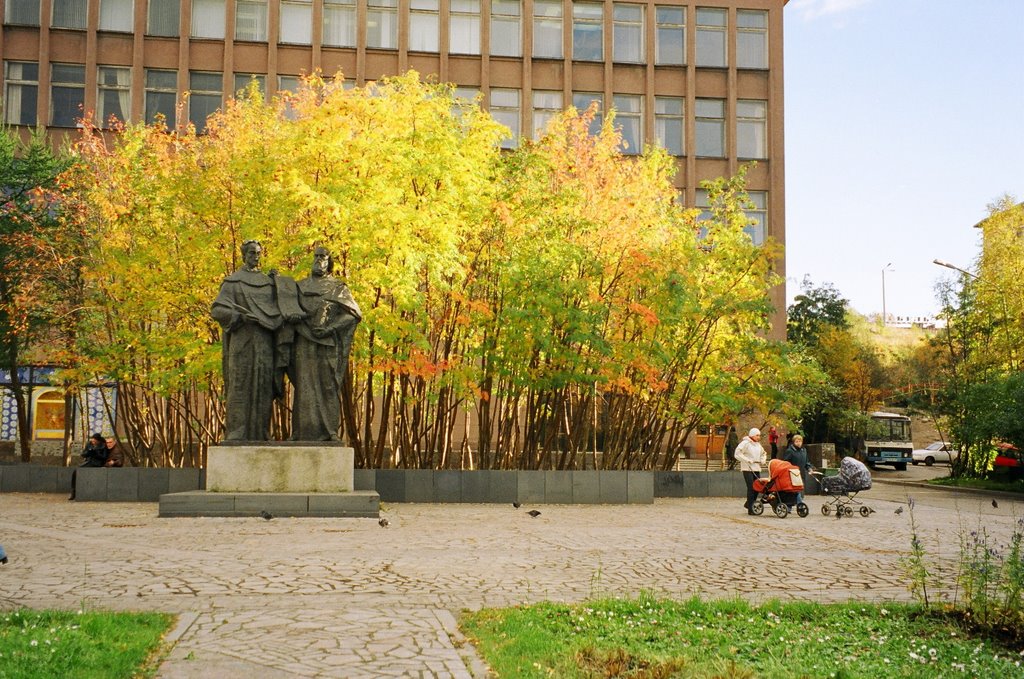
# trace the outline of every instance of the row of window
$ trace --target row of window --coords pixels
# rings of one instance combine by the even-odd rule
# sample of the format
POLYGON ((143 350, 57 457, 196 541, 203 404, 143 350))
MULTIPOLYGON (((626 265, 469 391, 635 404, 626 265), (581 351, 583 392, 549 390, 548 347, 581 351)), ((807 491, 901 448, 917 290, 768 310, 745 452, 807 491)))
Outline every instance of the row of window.
MULTIPOLYGON (((597 112, 591 130, 596 133, 600 128, 606 103, 616 110, 616 123, 622 131, 624 153, 638 154, 645 145, 643 119, 644 96, 631 94, 613 94, 611 102, 606 102, 602 93, 574 92, 570 103, 565 101, 561 90, 533 90, 532 95, 532 136, 537 137, 552 118, 570 104, 582 111, 597 103, 597 112)), ((85 95, 85 66, 78 64, 51 64, 50 126, 73 127, 83 111, 85 95)), ((32 126, 36 123, 38 87, 38 63, 6 61, 5 66, 5 123, 32 126)), ((104 125, 112 120, 129 120, 131 101, 131 68, 117 66, 98 66, 96 116, 104 125)), ((695 133, 695 155, 699 157, 726 157, 726 103, 725 99, 697 98, 694 103, 695 133)), ((741 99, 736 102, 735 132, 738 158, 762 159, 767 157, 767 101, 741 99)), ((685 101, 684 97, 654 96, 654 141, 675 156, 685 156, 685 101)), ((177 71, 145 69, 144 117, 147 123, 153 123, 159 115, 172 124, 175 119, 177 71)), ((223 104, 221 72, 189 71, 188 116, 197 129, 204 130, 206 118, 223 104)), ((507 88, 490 88, 488 105, 492 116, 512 131, 503 146, 514 147, 520 135, 521 90, 507 88)), ((264 75, 235 74, 235 90, 243 89, 254 77, 265 90, 264 75)), ((279 90, 294 90, 298 84, 298 76, 280 76, 279 90)), ((477 91, 471 88, 458 88, 455 95, 466 100, 475 99, 477 91)))
MULTIPOLYGON (((646 63, 645 37, 646 5, 614 2, 612 9, 612 61, 624 63, 646 63)), ((604 6, 601 2, 572 2, 571 33, 572 59, 586 61, 604 61, 604 6)), ((695 8, 696 66, 727 67, 728 12, 725 8, 695 8)), ((742 9, 736 12, 736 67, 764 70, 768 65, 768 12, 742 9)), ((686 7, 655 6, 654 60, 659 65, 682 65, 686 63, 686 7)), ((490 0, 490 55, 517 57, 522 55, 522 0, 490 0)), ((448 53, 476 55, 481 53, 481 0, 449 0, 448 53)), ((561 0, 534 0, 532 55, 537 58, 563 59, 563 4, 561 0)), ((357 0, 323 0, 322 45, 354 48, 357 44, 357 0)), ((409 51, 438 52, 440 48, 440 0, 409 0, 409 51)), ((366 2, 366 48, 397 49, 398 45, 398 0, 361 0, 366 2)), ((280 43, 312 45, 312 0, 280 0, 280 43)), ((236 0, 234 40, 266 42, 268 38, 268 0, 236 0)), ((191 37, 203 39, 224 39, 226 32, 226 0, 192 0, 191 37)), ((177 37, 180 23, 180 2, 149 2, 147 35, 177 37)), ((100 0, 100 30, 132 32, 134 0, 100 0)), ((87 0, 53 0, 51 27, 84 30, 87 25, 87 0)), ((7 24, 40 25, 40 0, 7 0, 7 24)))

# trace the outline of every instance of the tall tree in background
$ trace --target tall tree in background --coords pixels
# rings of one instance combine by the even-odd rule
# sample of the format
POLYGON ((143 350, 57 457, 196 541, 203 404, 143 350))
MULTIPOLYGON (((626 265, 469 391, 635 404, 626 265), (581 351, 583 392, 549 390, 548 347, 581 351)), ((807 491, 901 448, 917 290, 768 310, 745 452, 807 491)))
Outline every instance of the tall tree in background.
POLYGON ((953 475, 981 476, 986 474, 993 444, 999 440, 1022 445, 1020 426, 1022 370, 1021 347, 1024 340, 1024 294, 1019 275, 1024 268, 1024 206, 1011 197, 1004 196, 989 206, 990 216, 979 224, 983 233, 983 248, 977 263, 978 274, 963 273, 956 282, 945 282, 938 290, 948 328, 935 339, 944 351, 944 387, 940 406, 949 419, 952 438, 962 453, 953 467, 953 475))
POLYGON ((28 348, 50 330, 50 323, 60 318, 51 286, 68 262, 62 240, 60 213, 63 206, 58 190, 58 177, 69 164, 67 154, 53 152, 42 132, 33 133, 28 142, 23 142, 16 131, 4 127, 0 132, 0 244, 0 365, 11 374, 11 387, 17 406, 21 459, 27 463, 31 457, 31 433, 27 388, 21 381, 18 369, 28 348))

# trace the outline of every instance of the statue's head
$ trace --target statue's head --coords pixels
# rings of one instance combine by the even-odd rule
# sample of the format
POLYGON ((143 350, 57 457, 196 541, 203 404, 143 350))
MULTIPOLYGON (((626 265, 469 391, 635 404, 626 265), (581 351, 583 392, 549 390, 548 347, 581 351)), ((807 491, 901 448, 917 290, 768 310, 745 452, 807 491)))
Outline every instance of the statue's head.
POLYGON ((333 270, 333 260, 328 250, 324 247, 318 247, 314 249, 313 257, 312 274, 315 276, 323 276, 331 274, 333 270))
POLYGON ((256 240, 248 240, 242 243, 241 250, 245 270, 256 270, 259 268, 262 249, 260 242, 256 240))

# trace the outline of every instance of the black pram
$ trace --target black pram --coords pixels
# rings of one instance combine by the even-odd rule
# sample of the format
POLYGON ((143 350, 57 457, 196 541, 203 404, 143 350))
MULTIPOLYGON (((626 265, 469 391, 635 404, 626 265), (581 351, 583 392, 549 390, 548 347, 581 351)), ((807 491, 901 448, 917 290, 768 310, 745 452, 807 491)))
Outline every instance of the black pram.
POLYGON ((865 505, 856 499, 857 493, 870 489, 872 484, 870 471, 863 463, 851 457, 844 457, 841 462, 838 475, 818 478, 823 494, 832 498, 828 503, 821 507, 822 514, 828 516, 834 508, 837 515, 851 516, 854 512, 854 505, 859 506, 859 513, 865 517, 869 516, 874 510, 865 505))

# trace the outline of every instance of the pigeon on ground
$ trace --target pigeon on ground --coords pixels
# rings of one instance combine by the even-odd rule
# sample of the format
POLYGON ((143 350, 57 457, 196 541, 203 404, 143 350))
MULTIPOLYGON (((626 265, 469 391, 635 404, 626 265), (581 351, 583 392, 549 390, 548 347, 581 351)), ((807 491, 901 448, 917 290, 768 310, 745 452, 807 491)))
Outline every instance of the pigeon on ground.
POLYGON ((388 519, 385 517, 381 517, 378 522, 378 523, 381 527, 386 528, 388 527, 390 523, 388 519))
POLYGON ((844 511, 840 508, 836 513, 836 519, 838 520, 842 518, 844 514, 844 511))
POLYGON ((537 510, 529 510, 531 511, 527 512, 530 516, 535 518, 541 514, 541 512, 537 510))
POLYGON ((512 506, 517 509, 521 507, 521 503, 519 502, 514 502, 513 501, 512 506))
POLYGON ((991 502, 993 508, 998 508, 998 504, 996 500, 994 498, 991 502))
POLYGON ((901 506, 897 508, 894 513, 897 515, 902 514, 903 510, 903 507, 901 506))
POLYGON ((268 521, 274 518, 272 514, 271 514, 265 510, 261 510, 259 514, 260 517, 268 521))

